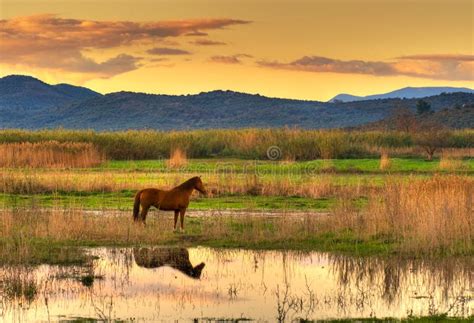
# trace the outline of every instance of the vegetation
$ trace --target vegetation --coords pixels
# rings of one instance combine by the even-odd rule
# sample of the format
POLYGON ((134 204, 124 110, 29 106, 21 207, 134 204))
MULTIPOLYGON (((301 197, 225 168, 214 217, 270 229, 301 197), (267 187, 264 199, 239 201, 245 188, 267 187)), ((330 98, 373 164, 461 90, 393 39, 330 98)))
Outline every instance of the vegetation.
POLYGON ((401 182, 395 181, 384 185, 380 191, 370 195, 367 206, 358 207, 350 200, 341 198, 335 204, 330 215, 315 215, 265 217, 248 215, 232 216, 215 214, 208 217, 188 217, 186 221, 186 233, 182 235, 173 233, 171 215, 152 217, 146 227, 134 223, 120 212, 110 213, 106 216, 86 213, 76 208, 63 209, 59 208, 45 209, 32 208, 22 209, 5 209, 0 219, 1 249, 3 261, 22 258, 27 259, 30 254, 36 257, 37 251, 32 252, 31 248, 45 245, 48 251, 53 246, 164 244, 203 245, 218 247, 231 247, 287 249, 335 250, 356 253, 371 253, 434 254, 439 255, 472 254, 474 243, 474 228, 471 222, 474 183, 471 179, 454 176, 447 176, 401 182))
MULTIPOLYGON (((388 150, 391 156, 420 156, 413 134, 400 131, 353 131, 331 130, 306 130, 285 128, 281 129, 200 130, 163 132, 152 131, 97 132, 91 131, 56 130, 27 131, 23 130, 0 130, 0 143, 11 143, 55 141, 64 143, 79 142, 92 144, 110 160, 127 160, 166 159, 178 148, 189 158, 233 157, 247 159, 268 159, 267 150, 272 146, 278 146, 281 152, 279 159, 291 161, 301 160, 353 158, 370 158, 380 156, 382 150, 388 150)), ((445 146, 452 148, 474 148, 474 130, 456 130, 445 133, 445 146)))
POLYGON ((431 106, 429 103, 422 99, 418 100, 416 105, 417 113, 420 115, 422 115, 431 111, 431 106))
POLYGON ((29 142, 0 144, 0 154, 2 157, 0 160, 0 167, 40 167, 44 168, 87 167, 91 167, 99 165, 105 160, 104 155, 100 153, 91 143, 62 143, 55 141, 46 141, 48 142, 31 143, 29 142))

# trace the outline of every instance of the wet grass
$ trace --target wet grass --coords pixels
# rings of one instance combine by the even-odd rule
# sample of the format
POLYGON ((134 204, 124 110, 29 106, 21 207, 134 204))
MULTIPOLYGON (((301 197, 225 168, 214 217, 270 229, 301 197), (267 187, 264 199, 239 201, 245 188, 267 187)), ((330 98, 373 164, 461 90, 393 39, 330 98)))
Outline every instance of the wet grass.
POLYGON ((19 209, 2 215, 0 219, 0 264, 81 264, 88 260, 81 250, 82 247, 117 246, 172 245, 185 247, 204 246, 224 248, 236 248, 277 250, 334 251, 361 255, 390 254, 396 251, 396 243, 385 237, 373 237, 361 239, 349 230, 342 230, 338 232, 329 232, 326 221, 329 217, 320 218, 313 216, 280 216, 276 217, 252 216, 213 216, 199 217, 187 216, 185 223, 185 233, 173 232, 172 215, 150 214, 145 228, 142 224, 133 223, 130 217, 119 215, 86 215, 79 211, 51 209, 39 211, 19 209))
POLYGON ((38 265, 43 264, 69 266, 70 265, 84 265, 89 259, 82 249, 77 247, 83 245, 78 241, 59 241, 46 238, 30 237, 32 238, 13 236, 11 237, 4 237, 0 238, 0 246, 2 250, 0 253, 0 264, 17 265, 38 265))
MULTIPOLYGON (((48 208, 52 207, 69 208, 78 208, 100 210, 114 210, 131 211, 133 204, 133 198, 136 191, 124 190, 120 192, 109 192, 105 193, 95 192, 66 192, 51 194, 0 194, 0 203, 4 208, 19 207, 35 207, 48 208)), ((192 200, 189 210, 223 210, 227 209, 234 210, 284 210, 327 211, 336 203, 336 198, 313 198, 294 196, 261 196, 239 195, 232 195, 230 196, 222 196, 210 198, 197 197, 192 200)), ((359 199, 359 203, 363 203, 363 199, 359 199)))

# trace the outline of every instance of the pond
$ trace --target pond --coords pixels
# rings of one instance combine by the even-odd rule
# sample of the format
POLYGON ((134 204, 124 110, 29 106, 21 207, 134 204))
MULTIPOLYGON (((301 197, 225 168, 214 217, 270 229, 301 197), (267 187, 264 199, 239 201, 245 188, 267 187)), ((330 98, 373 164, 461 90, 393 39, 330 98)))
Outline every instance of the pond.
POLYGON ((82 319, 151 321, 192 320, 213 321, 217 320, 288 321, 303 319, 316 319, 423 316, 446 313, 451 316, 466 317, 474 314, 473 305, 474 288, 473 279, 474 260, 470 258, 453 258, 441 260, 409 260, 396 258, 354 257, 329 253, 285 251, 258 251, 235 249, 144 247, 138 248, 99 248, 86 250, 93 258, 86 266, 69 266, 1 267, 0 272, 0 321, 49 321, 82 319))

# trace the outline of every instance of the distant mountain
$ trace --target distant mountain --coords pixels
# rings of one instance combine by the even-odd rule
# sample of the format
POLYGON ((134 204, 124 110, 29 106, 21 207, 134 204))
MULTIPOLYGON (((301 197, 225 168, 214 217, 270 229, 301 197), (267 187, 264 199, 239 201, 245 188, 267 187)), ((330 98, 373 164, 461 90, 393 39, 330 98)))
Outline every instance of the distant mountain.
MULTIPOLYGON (((334 103, 273 98, 237 92, 220 90, 191 95, 159 95, 129 92, 119 92, 102 95, 87 89, 63 84, 53 86, 29 77, 12 76, 0 80, 0 128, 26 128, 30 129, 62 127, 76 129, 114 130, 133 129, 155 129, 166 130, 216 128, 269 127, 331 128, 352 127, 381 120, 390 114, 393 109, 403 106, 415 110, 417 99, 385 99, 334 103)), ((452 93, 423 98, 432 105, 434 111, 466 104, 474 104, 474 93, 452 93)))
POLYGON ((336 96, 328 102, 347 102, 368 100, 372 100, 392 98, 421 98, 425 97, 438 95, 444 93, 452 93, 457 92, 474 93, 474 90, 472 89, 460 87, 405 87, 405 88, 382 94, 373 95, 365 96, 356 96, 348 94, 343 93, 336 96))
POLYGON ((100 96, 102 95, 89 89, 82 87, 74 86, 67 84, 50 85, 30 76, 13 75, 0 78, 0 108, 4 107, 11 108, 15 107, 19 108, 38 109, 67 104, 80 101, 86 99, 100 96))

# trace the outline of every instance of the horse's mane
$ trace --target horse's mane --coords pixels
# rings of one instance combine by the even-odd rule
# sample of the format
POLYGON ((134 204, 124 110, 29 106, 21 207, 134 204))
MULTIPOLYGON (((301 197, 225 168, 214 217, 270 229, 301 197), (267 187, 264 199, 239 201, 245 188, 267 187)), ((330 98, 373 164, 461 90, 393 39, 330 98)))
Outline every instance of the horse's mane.
POLYGON ((182 188, 187 189, 194 188, 196 183, 196 182, 199 178, 200 177, 196 176, 189 179, 176 187, 177 188, 182 188))

